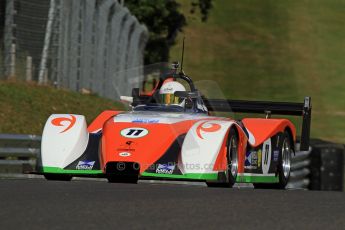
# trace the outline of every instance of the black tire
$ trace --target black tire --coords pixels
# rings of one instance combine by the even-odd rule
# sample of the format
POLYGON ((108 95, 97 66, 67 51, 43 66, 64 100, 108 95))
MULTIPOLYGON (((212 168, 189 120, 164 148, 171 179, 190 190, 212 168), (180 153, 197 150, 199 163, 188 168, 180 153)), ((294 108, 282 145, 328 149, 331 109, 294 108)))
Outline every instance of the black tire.
POLYGON ((293 147, 292 147, 294 143, 291 143, 292 138, 290 136, 289 132, 285 131, 283 136, 282 141, 279 146, 282 151, 279 155, 279 163, 278 167, 279 181, 279 188, 281 189, 285 189, 290 177, 291 167, 291 156, 293 152, 293 147))
POLYGON ((285 189, 286 186, 288 182, 290 175, 291 159, 291 155, 293 151, 291 142, 291 138, 289 132, 285 131, 282 136, 279 143, 279 156, 278 160, 277 173, 279 177, 279 182, 277 183, 253 183, 255 189, 285 189), (285 148, 288 147, 288 149, 285 148))
POLYGON ((138 180, 138 177, 136 176, 119 177, 113 176, 107 176, 107 179, 109 183, 122 183, 137 184, 138 180))
POLYGON ((220 182, 206 182, 207 186, 210 187, 229 187, 231 188, 235 184, 238 172, 238 148, 239 138, 236 130, 233 126, 230 130, 227 141, 227 170, 225 173, 225 179, 220 182))
POLYGON ((52 174, 44 174, 45 179, 49 180, 60 181, 71 181, 72 177, 72 176, 65 174, 56 174, 50 173, 52 174))

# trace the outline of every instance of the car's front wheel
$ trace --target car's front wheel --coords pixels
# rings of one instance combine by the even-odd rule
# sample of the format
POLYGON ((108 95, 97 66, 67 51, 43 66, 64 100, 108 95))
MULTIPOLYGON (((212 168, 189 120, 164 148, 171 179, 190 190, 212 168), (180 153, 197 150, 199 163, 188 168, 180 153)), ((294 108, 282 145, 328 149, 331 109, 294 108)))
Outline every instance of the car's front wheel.
POLYGON ((237 132, 235 128, 231 128, 229 135, 229 139, 227 147, 227 160, 228 164, 227 171, 227 176, 226 176, 229 187, 231 187, 235 184, 238 172, 238 144, 239 140, 237 132))
POLYGON ((227 162, 227 169, 225 172, 225 177, 223 181, 221 182, 207 182, 208 187, 231 187, 235 184, 238 172, 238 148, 239 138, 236 129, 232 127, 229 132, 228 138, 227 141, 227 152, 226 156, 227 162))

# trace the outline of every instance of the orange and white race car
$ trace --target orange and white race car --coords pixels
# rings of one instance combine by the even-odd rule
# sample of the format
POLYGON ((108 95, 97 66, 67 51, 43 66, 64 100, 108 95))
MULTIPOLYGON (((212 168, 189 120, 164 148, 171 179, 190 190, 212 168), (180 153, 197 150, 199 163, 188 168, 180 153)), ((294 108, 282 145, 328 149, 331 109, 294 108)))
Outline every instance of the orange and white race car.
POLYGON ((109 182, 137 182, 138 178, 206 181, 209 186, 217 186, 232 187, 236 182, 253 183, 255 187, 285 188, 290 176, 291 156, 295 151, 296 133, 295 126, 287 119, 272 119, 271 115, 294 115, 303 117, 301 140, 301 150, 307 150, 309 146, 311 107, 310 97, 306 97, 304 103, 266 102, 207 99, 201 96, 190 78, 183 73, 175 70, 161 76, 151 94, 142 95, 136 87, 130 96, 120 98, 131 104, 131 111, 103 111, 88 127, 84 116, 72 114, 54 114, 50 116, 45 125, 42 137, 41 159, 42 163, 41 173, 49 180, 69 180, 75 176, 106 177, 109 182), (266 114, 266 118, 247 118, 236 120, 229 117, 210 116, 213 111, 227 112, 256 113, 266 114))

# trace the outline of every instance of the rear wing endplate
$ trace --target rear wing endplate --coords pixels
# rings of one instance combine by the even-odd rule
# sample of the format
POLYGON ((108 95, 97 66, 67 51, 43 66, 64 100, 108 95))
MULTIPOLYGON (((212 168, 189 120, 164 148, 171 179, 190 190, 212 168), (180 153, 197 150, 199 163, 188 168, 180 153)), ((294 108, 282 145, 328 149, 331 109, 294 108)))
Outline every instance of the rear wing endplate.
POLYGON ((302 123, 301 140, 300 151, 309 151, 310 136, 311 116, 311 97, 305 97, 304 103, 277 102, 261 101, 230 100, 214 99, 209 99, 203 98, 204 102, 206 106, 209 111, 227 112, 248 113, 255 113, 266 114, 266 116, 275 115, 283 115, 302 116, 302 123))

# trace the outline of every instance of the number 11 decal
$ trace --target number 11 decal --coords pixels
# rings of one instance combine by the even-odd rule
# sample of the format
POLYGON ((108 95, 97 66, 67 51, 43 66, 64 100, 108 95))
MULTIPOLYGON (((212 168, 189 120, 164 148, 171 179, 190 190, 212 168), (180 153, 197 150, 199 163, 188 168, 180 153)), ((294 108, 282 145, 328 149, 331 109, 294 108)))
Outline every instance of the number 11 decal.
POLYGON ((127 128, 120 131, 121 135, 127 138, 140 138, 145 136, 149 133, 147 129, 143 128, 134 127, 132 128, 127 128))
POLYGON ((139 129, 130 129, 128 133, 127 132, 126 136, 133 136, 131 135, 135 136, 139 136, 141 132, 142 134, 143 130, 139 129))

